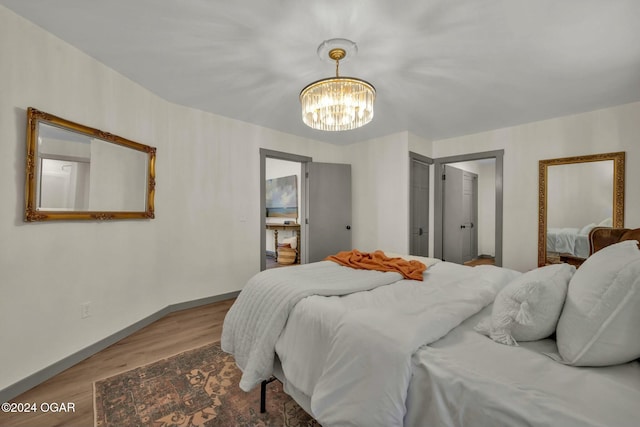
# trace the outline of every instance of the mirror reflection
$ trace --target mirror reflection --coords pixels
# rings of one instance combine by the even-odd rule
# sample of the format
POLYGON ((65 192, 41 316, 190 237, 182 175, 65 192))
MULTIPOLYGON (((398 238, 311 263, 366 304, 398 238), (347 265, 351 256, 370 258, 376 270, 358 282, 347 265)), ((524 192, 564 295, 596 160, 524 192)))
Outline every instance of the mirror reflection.
POLYGON ((54 210, 68 210, 72 211, 79 210, 89 210, 89 184, 88 186, 89 178, 90 161, 55 160, 41 157, 40 163, 41 177, 38 190, 38 200, 37 209, 54 210))
POLYGON ((107 219, 154 218, 153 199, 155 188, 154 164, 155 160, 155 148, 124 139, 114 135, 73 123, 34 109, 29 109, 28 146, 25 221, 37 221, 55 219, 107 219))
POLYGON ((613 160, 552 166, 548 169, 547 194, 547 258, 558 258, 562 254, 566 254, 580 258, 587 258, 589 254, 588 233, 596 226, 612 226, 613 206, 613 160))
POLYGON ((566 262, 578 265, 589 256, 589 232, 595 227, 623 227, 624 177, 624 153, 606 154, 540 161, 540 212, 539 265, 566 262))

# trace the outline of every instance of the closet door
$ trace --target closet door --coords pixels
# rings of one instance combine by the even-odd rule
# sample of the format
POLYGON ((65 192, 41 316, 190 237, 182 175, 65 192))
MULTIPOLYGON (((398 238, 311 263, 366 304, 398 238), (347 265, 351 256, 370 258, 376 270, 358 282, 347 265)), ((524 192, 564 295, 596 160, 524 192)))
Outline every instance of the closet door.
POLYGON ((307 186, 307 217, 305 223, 307 230, 307 262, 314 262, 323 260, 326 256, 352 249, 351 224, 352 217, 351 194, 351 166, 347 164, 337 164, 308 162, 306 180, 307 186))
POLYGON ((443 216, 444 220, 443 243, 443 260, 450 262, 462 264, 477 256, 477 175, 445 164, 444 171, 444 188, 443 193, 444 205, 443 216))
POLYGON ((428 256, 429 234, 429 165, 415 159, 411 159, 410 164, 410 255, 428 256))

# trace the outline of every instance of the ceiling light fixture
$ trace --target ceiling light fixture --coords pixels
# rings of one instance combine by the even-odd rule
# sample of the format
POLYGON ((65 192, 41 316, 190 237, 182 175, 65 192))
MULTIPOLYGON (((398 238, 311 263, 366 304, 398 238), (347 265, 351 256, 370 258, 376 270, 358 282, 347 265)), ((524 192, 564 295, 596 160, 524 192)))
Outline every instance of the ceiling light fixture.
POLYGON ((325 131, 342 131, 354 129, 364 126, 372 120, 374 113, 373 106, 376 94, 375 88, 369 83, 363 80, 351 77, 339 77, 339 62, 349 56, 353 56, 357 51, 357 47, 354 42, 344 39, 332 39, 324 42, 318 47, 318 55, 322 58, 327 58, 331 61, 335 61, 336 69, 336 76, 319 80, 308 85, 300 92, 300 100, 302 107, 302 119, 304 123, 312 128, 325 131))

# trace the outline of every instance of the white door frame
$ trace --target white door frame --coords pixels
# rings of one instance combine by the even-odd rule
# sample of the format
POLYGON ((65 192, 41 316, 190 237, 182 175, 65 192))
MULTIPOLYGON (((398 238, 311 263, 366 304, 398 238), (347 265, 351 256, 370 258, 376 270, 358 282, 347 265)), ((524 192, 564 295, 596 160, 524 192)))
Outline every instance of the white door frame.
MULTIPOLYGON (((307 171, 307 163, 312 161, 311 157, 293 154, 260 148, 260 250, 260 272, 266 269, 266 199, 265 201, 266 193, 266 159, 271 158, 301 163, 301 174, 304 179, 307 171)), ((303 178, 300 193, 300 202, 301 210, 300 215, 301 223, 306 217, 306 192, 303 178)), ((301 225, 301 248, 304 248, 306 243, 306 232, 301 225)), ((302 251, 301 263, 306 262, 306 251, 302 251)))
POLYGON ((495 201, 496 205, 495 210, 495 266, 502 266, 503 250, 502 252, 503 230, 503 165, 504 149, 492 151, 482 152, 439 158, 434 160, 434 257, 441 259, 443 254, 443 184, 442 177, 444 164, 485 159, 495 159, 495 186, 496 192, 495 201))

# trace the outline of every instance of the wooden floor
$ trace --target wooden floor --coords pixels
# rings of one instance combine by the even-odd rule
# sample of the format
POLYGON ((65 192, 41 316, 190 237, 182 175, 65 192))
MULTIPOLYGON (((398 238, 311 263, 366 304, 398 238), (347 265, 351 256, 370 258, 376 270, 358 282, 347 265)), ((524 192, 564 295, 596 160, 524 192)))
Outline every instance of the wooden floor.
POLYGON ((290 264, 279 264, 275 258, 275 257, 271 256, 267 255, 269 256, 266 256, 266 269, 278 268, 295 266, 296 265, 300 265, 296 263, 290 264))
POLYGON ((39 411, 33 414, 9 414, 0 412, 0 426, 20 427, 25 426, 51 427, 58 426, 76 426, 89 427, 94 425, 93 398, 93 382, 133 368, 153 362, 205 344, 220 340, 224 317, 234 300, 228 300, 170 314, 43 383, 12 400, 12 402, 35 403, 39 408, 42 403, 74 403, 75 413, 43 413, 39 411))
POLYGON ((464 265, 468 266, 487 265, 495 265, 495 259, 493 258, 477 258, 470 261, 465 262, 464 265))

